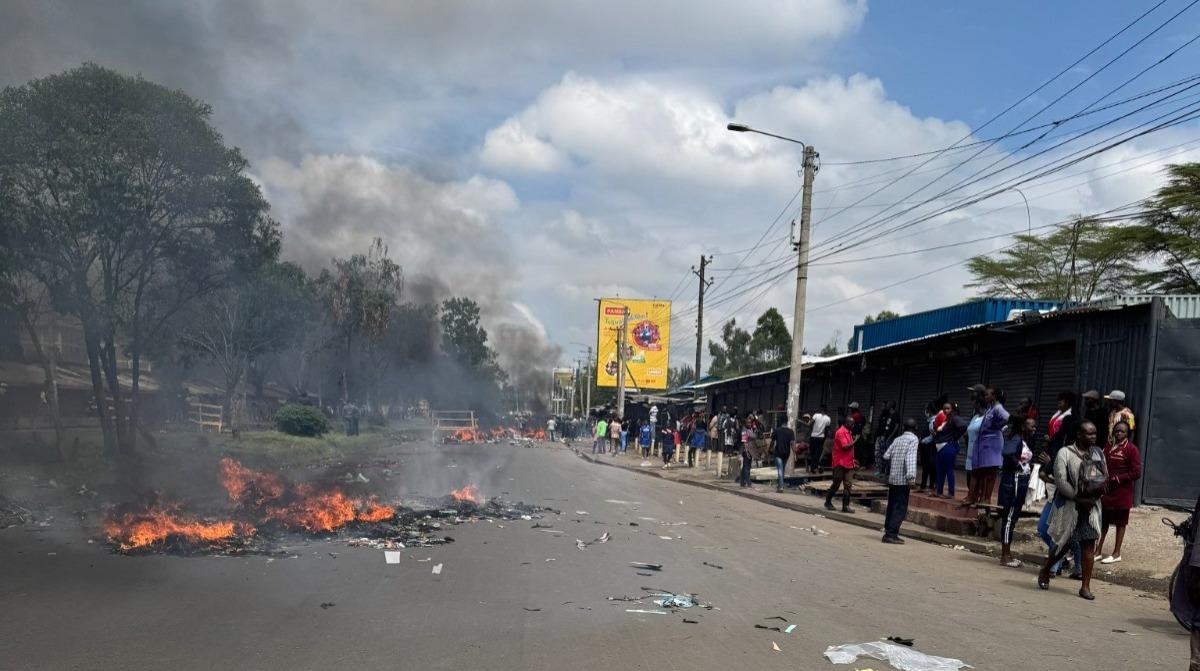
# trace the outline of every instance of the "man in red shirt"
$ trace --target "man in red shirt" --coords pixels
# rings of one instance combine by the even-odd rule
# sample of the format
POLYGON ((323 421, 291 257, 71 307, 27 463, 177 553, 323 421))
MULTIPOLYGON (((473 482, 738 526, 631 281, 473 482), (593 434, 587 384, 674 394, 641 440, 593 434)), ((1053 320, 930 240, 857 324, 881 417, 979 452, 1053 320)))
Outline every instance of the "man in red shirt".
POLYGON ((840 487, 842 488, 842 512, 853 513, 849 506, 855 464, 854 451, 854 445, 855 439, 851 429, 855 423, 852 416, 843 417, 842 426, 835 432, 831 463, 833 470, 833 480, 825 501, 825 508, 831 511, 835 509, 832 503, 832 499, 840 487))

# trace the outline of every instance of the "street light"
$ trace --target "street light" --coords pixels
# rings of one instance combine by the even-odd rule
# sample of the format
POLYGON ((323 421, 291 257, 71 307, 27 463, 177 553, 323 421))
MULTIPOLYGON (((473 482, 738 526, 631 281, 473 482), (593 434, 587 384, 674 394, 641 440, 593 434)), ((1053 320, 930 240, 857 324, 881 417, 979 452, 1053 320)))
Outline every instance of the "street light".
POLYGON ((787 141, 801 145, 803 147, 807 146, 804 142, 791 138, 759 130, 743 124, 735 123, 726 124, 728 130, 736 132, 748 132, 755 133, 787 141))
POLYGON ((808 268, 811 210, 812 185, 815 174, 818 155, 814 147, 796 139, 756 129, 741 123, 728 123, 727 130, 735 132, 751 132, 801 145, 803 149, 803 186, 800 239, 797 244, 798 258, 792 337, 792 346, 787 397, 787 426, 795 427, 800 414, 800 398, 808 268))

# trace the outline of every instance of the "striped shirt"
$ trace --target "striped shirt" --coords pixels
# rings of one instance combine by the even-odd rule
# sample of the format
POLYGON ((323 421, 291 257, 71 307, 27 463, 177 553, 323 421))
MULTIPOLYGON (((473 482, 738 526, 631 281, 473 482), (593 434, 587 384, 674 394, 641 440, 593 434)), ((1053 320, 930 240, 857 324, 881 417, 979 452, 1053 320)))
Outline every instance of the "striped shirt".
POLYGON ((910 431, 906 431, 894 439, 883 458, 890 460, 890 468, 888 478, 889 484, 901 486, 909 484, 915 480, 917 475, 917 454, 920 440, 910 431))

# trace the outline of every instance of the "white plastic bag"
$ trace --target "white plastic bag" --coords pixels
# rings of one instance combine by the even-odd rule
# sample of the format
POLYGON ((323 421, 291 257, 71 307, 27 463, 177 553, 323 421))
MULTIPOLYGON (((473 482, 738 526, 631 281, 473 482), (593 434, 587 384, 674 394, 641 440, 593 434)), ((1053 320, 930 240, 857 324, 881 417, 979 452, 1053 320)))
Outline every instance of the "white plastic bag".
POLYGON ((896 645, 883 641, 831 646, 824 652, 825 657, 835 664, 851 664, 860 656, 886 661, 895 668, 904 671, 958 671, 963 668, 974 668, 960 660, 927 655, 908 647, 896 645))

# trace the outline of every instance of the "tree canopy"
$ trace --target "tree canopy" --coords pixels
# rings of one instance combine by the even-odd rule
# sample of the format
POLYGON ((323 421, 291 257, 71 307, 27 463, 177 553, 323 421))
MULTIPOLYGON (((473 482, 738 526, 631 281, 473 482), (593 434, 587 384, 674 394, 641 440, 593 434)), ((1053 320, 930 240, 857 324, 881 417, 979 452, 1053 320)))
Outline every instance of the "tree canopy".
POLYGON ((731 377, 786 366, 790 362, 791 338, 783 318, 775 308, 770 308, 759 317, 753 334, 739 327, 734 318, 723 324, 720 342, 709 341, 708 346, 712 359, 708 372, 719 377, 731 377))
POLYGON ((1135 274, 1137 283, 1146 290, 1165 293, 1200 293, 1200 163, 1167 166, 1167 182, 1145 204, 1146 212, 1137 224, 1122 227, 1115 234, 1116 241, 1126 245, 1128 252, 1145 257, 1152 265, 1135 274))

